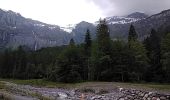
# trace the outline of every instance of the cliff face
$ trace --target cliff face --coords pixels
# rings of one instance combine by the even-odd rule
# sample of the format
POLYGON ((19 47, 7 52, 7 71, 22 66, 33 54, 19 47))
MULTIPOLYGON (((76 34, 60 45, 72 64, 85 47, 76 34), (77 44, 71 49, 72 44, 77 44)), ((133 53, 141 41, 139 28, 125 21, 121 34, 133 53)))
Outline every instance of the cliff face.
POLYGON ((56 46, 68 44, 69 39, 70 41, 71 35, 66 32, 62 30, 61 30, 59 26, 46 24, 41 22, 30 19, 25 18, 20 15, 20 14, 10 11, 6 11, 0 10, 0 48, 7 47, 15 48, 20 45, 24 45, 28 46, 33 49, 38 49, 42 47, 56 46))

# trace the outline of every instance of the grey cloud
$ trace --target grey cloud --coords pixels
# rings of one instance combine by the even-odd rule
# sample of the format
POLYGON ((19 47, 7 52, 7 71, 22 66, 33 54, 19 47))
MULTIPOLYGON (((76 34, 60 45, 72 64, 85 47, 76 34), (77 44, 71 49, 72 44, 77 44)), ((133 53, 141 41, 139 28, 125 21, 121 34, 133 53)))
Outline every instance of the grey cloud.
POLYGON ((135 12, 143 12, 149 14, 154 14, 159 12, 163 10, 170 9, 170 0, 88 0, 86 1, 93 2, 97 5, 98 5, 101 10, 102 10, 104 15, 106 16, 121 15, 125 15, 135 12))

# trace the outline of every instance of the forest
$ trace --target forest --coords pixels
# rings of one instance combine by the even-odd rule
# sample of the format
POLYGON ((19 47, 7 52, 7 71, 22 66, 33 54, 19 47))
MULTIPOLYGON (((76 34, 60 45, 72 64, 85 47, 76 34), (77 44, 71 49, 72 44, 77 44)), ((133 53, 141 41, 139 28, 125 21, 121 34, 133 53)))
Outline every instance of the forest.
POLYGON ((159 33, 152 28, 149 34, 144 40, 140 40, 134 26, 132 24, 129 29, 128 40, 120 39, 116 39, 112 40, 110 37, 109 29, 105 20, 100 20, 96 30, 96 38, 92 40, 90 30, 88 28, 85 36, 84 43, 80 44, 76 44, 73 39, 71 39, 69 45, 60 46, 44 48, 36 51, 33 51, 24 46, 21 46, 14 50, 9 48, 5 50, 0 52, 0 78, 25 79, 45 79, 51 81, 58 82, 71 83, 87 81, 96 81, 119 82, 147 82, 166 83, 170 83, 170 33, 159 33))

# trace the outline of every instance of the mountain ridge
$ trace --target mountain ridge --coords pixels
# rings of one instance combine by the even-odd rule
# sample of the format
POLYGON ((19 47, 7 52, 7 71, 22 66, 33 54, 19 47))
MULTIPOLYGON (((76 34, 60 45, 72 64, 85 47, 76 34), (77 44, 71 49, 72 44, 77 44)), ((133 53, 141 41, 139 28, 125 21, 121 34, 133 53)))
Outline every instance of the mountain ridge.
MULTIPOLYGON (((11 11, 5 11, 1 9, 0 10, 0 43, 0 48, 15 48, 19 46, 20 45, 25 45, 35 50, 39 49, 43 47, 51 47, 55 46, 66 45, 68 44, 70 39, 74 38, 76 43, 80 43, 84 42, 84 38, 86 30, 89 29, 91 32, 92 38, 94 39, 96 35, 96 26, 98 22, 97 20, 95 23, 91 23, 84 21, 83 21, 74 25, 68 25, 68 27, 61 27, 57 25, 52 25, 44 23, 39 21, 24 17, 18 13, 11 11)), ((116 16, 106 17, 106 20, 110 29, 110 35, 112 39, 114 39, 118 37, 126 39, 127 37, 130 24, 134 24, 135 27, 140 39, 145 38, 148 34, 151 28, 153 28, 157 30, 165 30, 169 29, 170 17, 170 9, 168 9, 157 14, 150 16, 147 15, 143 13, 137 12, 124 16, 116 16)))

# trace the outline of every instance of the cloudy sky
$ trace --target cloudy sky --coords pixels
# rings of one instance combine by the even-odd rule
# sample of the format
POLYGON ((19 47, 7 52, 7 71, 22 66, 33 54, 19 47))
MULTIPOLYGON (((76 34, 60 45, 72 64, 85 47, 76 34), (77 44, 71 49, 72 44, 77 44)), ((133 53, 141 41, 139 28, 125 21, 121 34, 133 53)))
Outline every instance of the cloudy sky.
POLYGON ((170 0, 0 0, 0 8, 7 10, 11 10, 19 13, 25 17, 30 18, 41 21, 46 23, 59 25, 64 26, 68 24, 74 24, 84 20, 84 21, 93 22, 101 18, 118 15, 125 15, 129 14, 133 12, 143 12, 149 14, 154 14, 159 12, 163 10, 170 9, 170 0))

